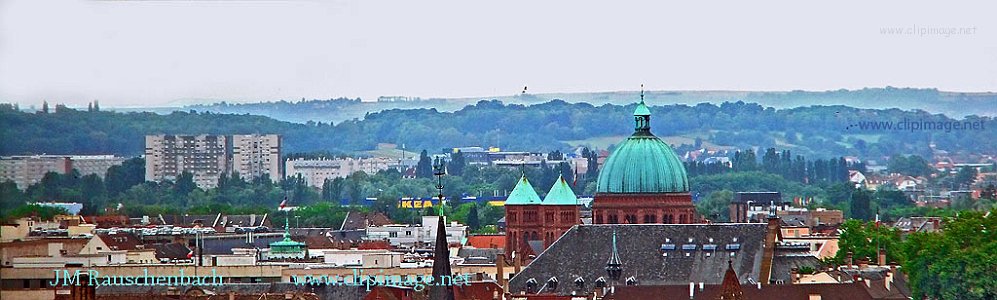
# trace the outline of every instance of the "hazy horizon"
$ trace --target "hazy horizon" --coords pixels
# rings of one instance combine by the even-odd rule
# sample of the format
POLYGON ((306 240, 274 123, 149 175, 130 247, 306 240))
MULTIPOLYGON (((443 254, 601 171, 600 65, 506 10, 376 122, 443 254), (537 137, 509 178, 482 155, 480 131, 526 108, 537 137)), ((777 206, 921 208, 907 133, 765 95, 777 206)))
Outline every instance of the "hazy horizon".
POLYGON ((65 1, 56 3, 17 0, 0 2, 0 101, 39 106, 44 101, 82 107, 96 99, 105 107, 159 107, 222 101, 247 102, 348 97, 372 100, 379 96, 406 96, 428 98, 476 98, 518 94, 525 85, 535 94, 637 91, 643 83, 649 91, 820 91, 885 87, 933 88, 954 92, 997 92, 997 18, 991 18, 997 4, 977 1, 975 5, 908 1, 821 3, 771 1, 744 3, 646 3, 625 1, 611 5, 595 2, 554 1, 541 3, 517 1, 499 3, 371 1, 65 1))

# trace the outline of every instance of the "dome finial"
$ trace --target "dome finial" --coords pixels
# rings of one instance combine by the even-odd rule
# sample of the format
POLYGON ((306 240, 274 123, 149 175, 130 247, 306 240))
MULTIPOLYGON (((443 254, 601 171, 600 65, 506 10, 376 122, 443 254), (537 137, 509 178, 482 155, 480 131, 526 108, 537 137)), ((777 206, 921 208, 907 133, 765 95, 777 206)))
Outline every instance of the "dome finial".
POLYGON ((641 84, 640 100, 643 105, 644 102, 644 84, 641 84))

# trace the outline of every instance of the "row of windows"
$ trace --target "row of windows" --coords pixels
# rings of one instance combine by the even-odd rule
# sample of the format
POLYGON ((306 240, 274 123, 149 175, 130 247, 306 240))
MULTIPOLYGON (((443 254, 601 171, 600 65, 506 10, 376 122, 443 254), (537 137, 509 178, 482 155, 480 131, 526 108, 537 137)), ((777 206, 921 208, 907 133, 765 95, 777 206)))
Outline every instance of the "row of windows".
MULTIPOLYGON (((605 220, 602 214, 597 214, 595 217, 595 224, 639 224, 637 215, 631 214, 627 214, 623 215, 622 223, 619 216, 614 214, 606 215, 605 220)), ((647 215, 644 215, 641 223, 648 224, 658 224, 658 217, 652 213, 647 215)), ((675 215, 670 214, 662 216, 660 223, 669 224, 675 224, 676 220, 675 215)), ((692 218, 686 214, 680 214, 678 217, 678 224, 686 224, 692 222, 692 218)))

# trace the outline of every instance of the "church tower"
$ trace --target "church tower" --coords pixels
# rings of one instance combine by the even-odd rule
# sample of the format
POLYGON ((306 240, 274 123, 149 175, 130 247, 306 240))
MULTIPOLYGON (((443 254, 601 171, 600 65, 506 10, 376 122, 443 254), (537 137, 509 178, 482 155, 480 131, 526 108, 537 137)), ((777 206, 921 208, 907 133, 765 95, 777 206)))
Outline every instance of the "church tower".
POLYGON ((650 117, 651 112, 644 102, 642 91, 641 99, 634 112, 635 129, 633 134, 617 146, 615 150, 606 160, 597 180, 597 189, 593 202, 593 224, 639 224, 643 223, 660 224, 682 224, 699 223, 699 218, 692 203, 686 171, 682 162, 671 147, 651 133, 650 117))

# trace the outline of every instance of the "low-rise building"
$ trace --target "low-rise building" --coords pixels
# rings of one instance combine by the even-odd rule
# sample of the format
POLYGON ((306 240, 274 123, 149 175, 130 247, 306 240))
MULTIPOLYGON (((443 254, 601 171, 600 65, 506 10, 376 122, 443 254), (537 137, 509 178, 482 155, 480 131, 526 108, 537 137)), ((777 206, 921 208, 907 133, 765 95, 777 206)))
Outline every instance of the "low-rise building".
MULTIPOLYGON (((434 243, 437 223, 439 216, 422 216, 422 225, 409 225, 393 224, 381 226, 368 226, 366 240, 388 240, 392 246, 412 246, 417 244, 428 245, 434 243)), ((454 222, 450 222, 445 228, 448 243, 460 243, 466 238, 467 226, 454 222)))

